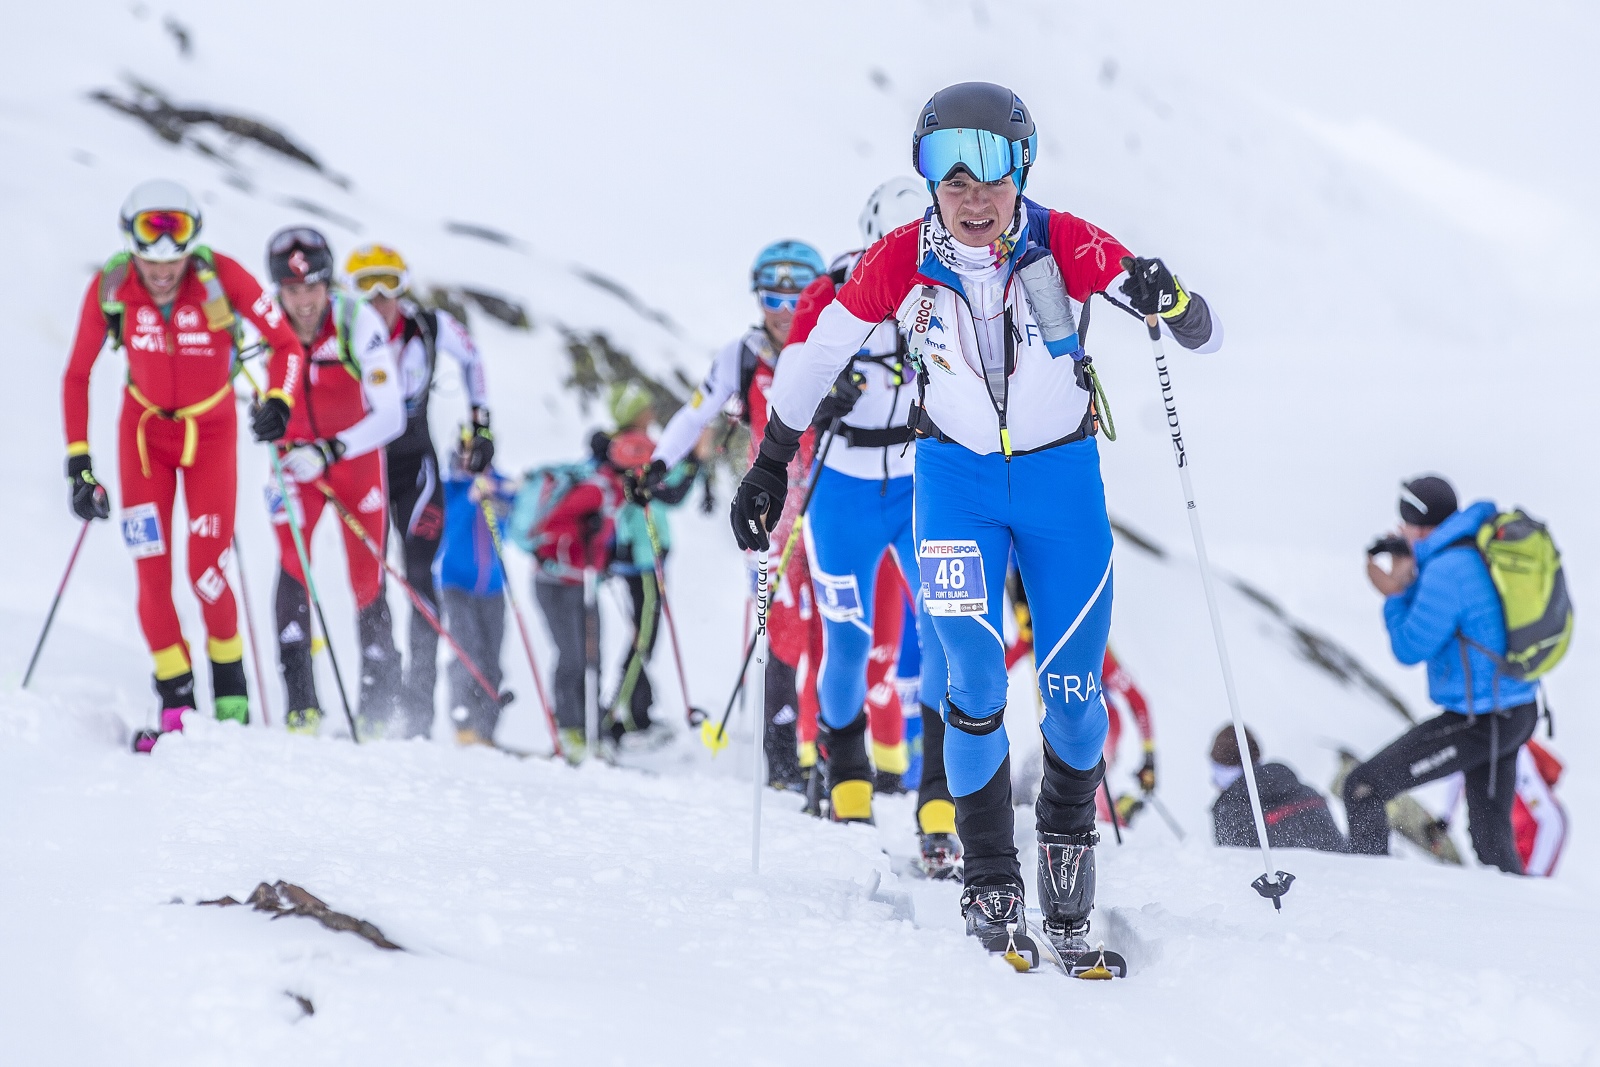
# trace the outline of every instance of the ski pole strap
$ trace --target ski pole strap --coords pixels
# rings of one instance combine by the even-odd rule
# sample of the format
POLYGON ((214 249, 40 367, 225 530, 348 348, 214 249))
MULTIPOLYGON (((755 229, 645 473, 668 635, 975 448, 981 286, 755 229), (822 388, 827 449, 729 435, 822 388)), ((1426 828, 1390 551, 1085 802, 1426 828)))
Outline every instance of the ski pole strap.
POLYGON ((1108 441, 1116 441, 1117 437, 1110 407, 1101 380, 1087 356, 1082 362, 1085 374, 1092 387, 1095 411, 1103 422, 1105 435, 1108 441))

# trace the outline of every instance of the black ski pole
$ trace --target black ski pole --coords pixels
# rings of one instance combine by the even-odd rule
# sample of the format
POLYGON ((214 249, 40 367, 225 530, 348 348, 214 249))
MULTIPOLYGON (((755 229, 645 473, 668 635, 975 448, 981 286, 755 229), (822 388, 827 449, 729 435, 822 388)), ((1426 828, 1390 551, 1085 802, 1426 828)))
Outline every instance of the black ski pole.
MULTIPOLYGON (((799 540, 805 515, 815 494, 823 464, 836 436, 840 420, 836 418, 829 426, 813 464, 807 490, 793 523, 790 534, 772 577, 772 584, 776 587, 799 540)), ((735 703, 744 686, 746 673, 764 627, 750 638, 735 685, 722 715, 714 730, 708 718, 702 725, 702 742, 715 753, 726 745, 725 731, 735 703)), ((765 709, 757 709, 757 714, 765 716, 765 709)))
POLYGON ((1166 807, 1154 792, 1145 793, 1145 799, 1152 805, 1180 842, 1185 840, 1186 834, 1166 807))
POLYGON ((20 687, 27 688, 52 625, 53 621, 90 526, 90 522, 84 521, 70 555, 64 572, 37 641, 20 687))
POLYGON ((1108 780, 1102 776, 1102 786, 1108 807, 1108 811, 1114 831, 1115 839, 1120 847, 1123 843, 1121 832, 1121 821, 1118 815, 1114 799, 1110 790, 1108 780))

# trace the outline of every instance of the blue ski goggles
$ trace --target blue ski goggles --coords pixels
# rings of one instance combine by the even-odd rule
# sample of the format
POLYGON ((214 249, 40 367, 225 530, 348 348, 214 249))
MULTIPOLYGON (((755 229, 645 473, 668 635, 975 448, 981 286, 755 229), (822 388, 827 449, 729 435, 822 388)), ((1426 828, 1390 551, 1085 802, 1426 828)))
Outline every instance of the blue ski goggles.
POLYGON ((966 128, 945 128, 924 134, 918 139, 915 163, 919 173, 930 182, 943 182, 958 168, 964 168, 980 182, 996 181, 1032 164, 1036 153, 1037 135, 1033 134, 1022 140, 1008 141, 1001 135, 987 130, 966 128))
POLYGON ((761 306, 765 311, 774 312, 788 311, 792 312, 797 308, 800 293, 788 293, 762 289, 757 291, 761 306))
POLYGON ((775 292, 797 294, 817 278, 817 270, 809 264, 787 261, 778 261, 761 265, 754 275, 754 289, 775 292))

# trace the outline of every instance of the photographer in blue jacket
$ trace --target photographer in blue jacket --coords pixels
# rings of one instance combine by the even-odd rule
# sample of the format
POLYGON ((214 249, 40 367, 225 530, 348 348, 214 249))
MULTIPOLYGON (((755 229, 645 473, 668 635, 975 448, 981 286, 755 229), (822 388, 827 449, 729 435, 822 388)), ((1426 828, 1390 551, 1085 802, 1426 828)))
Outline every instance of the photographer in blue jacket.
POLYGON ((1399 505, 1401 524, 1397 535, 1382 538, 1369 548, 1368 577, 1385 599, 1384 617, 1394 655, 1402 664, 1426 663, 1430 699, 1443 711, 1411 729, 1349 774, 1343 789, 1352 852, 1380 855, 1388 852, 1389 826, 1384 804, 1396 795, 1458 771, 1464 772, 1471 841, 1481 863, 1512 873, 1523 873, 1511 826, 1518 749, 1533 735, 1537 718, 1536 685, 1509 677, 1482 648, 1502 656, 1507 646, 1501 601, 1474 540, 1478 529, 1497 514, 1494 503, 1482 500, 1459 510, 1455 490, 1441 477, 1430 475, 1403 482, 1399 505), (1388 571, 1378 561, 1385 554, 1392 560, 1388 571))

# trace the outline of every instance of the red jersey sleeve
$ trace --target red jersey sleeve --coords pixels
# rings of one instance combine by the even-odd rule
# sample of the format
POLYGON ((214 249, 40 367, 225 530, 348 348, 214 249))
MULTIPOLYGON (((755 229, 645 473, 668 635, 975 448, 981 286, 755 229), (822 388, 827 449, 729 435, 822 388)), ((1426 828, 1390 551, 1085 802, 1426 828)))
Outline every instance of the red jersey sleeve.
POLYGON ((1049 225, 1051 250, 1061 269, 1068 293, 1075 300, 1082 303, 1094 293, 1102 291, 1122 272, 1121 258, 1133 254, 1111 235, 1067 212, 1051 211, 1049 225))
POLYGON ((835 298, 836 288, 831 277, 824 274, 809 284, 801 294, 793 319, 786 346, 803 343, 810 334, 822 310, 835 298))
POLYGON ((252 274, 237 262, 226 256, 213 254, 217 275, 232 308, 255 326, 268 346, 272 349, 273 357, 268 362, 268 392, 277 392, 293 405, 305 359, 304 350, 275 300, 265 292, 252 274))
POLYGON ((913 222, 892 231, 866 251, 837 296, 838 302, 855 317, 864 322, 876 323, 895 315, 902 301, 911 288, 918 264, 920 222, 913 222))
POLYGON ((99 300, 100 272, 96 272, 89 284, 81 306, 79 319, 63 381, 63 408, 65 433, 69 455, 88 454, 89 392, 92 369, 107 338, 107 326, 99 300))

